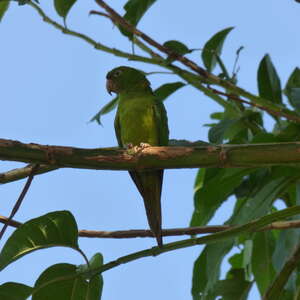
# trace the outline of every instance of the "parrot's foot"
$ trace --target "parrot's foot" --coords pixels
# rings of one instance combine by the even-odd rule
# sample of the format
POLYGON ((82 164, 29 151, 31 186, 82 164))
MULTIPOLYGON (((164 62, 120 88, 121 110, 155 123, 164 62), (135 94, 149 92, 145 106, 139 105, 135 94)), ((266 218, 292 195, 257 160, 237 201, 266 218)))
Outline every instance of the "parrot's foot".
POLYGON ((147 143, 140 143, 139 147, 143 149, 148 148, 146 147, 151 147, 151 145, 147 143))
POLYGON ((131 143, 129 143, 125 145, 125 149, 129 150, 134 148, 133 144, 131 143))
POLYGON ((141 151, 146 148, 151 147, 151 145, 147 143, 140 143, 140 144, 135 146, 131 143, 129 143, 125 145, 125 148, 128 150, 133 150, 134 153, 137 153, 141 151))
POLYGON ((140 145, 132 147, 134 148, 132 149, 136 152, 134 153, 138 153, 140 152, 146 148, 151 147, 151 145, 147 143, 140 143, 140 145))

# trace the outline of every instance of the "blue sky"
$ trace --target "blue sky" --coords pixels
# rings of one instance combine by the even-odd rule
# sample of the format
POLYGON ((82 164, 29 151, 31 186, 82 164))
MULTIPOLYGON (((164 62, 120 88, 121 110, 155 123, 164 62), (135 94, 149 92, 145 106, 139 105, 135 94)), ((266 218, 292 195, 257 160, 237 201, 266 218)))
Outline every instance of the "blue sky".
MULTIPOLYGON (((105 74, 118 65, 127 65, 149 71, 160 71, 158 67, 132 62, 98 51, 79 39, 65 35, 44 22, 31 7, 12 5, 0 25, 1 49, 1 64, 0 73, 1 91, 0 138, 54 145, 64 145, 91 148, 117 145, 113 127, 114 112, 103 117, 103 127, 87 121, 111 98, 105 90, 105 74)), ((202 1, 190 0, 183 6, 183 1, 168 1, 158 0, 140 22, 139 28, 161 43, 173 39, 183 41, 189 48, 201 48, 214 33, 227 27, 235 26, 225 43, 223 58, 231 71, 235 57, 235 52, 240 46, 244 46, 240 59, 239 85, 256 94, 256 73, 259 62, 266 53, 270 54, 284 85, 293 68, 299 65, 300 45, 299 41, 300 5, 293 1, 259 0, 251 1, 202 1)), ((109 230, 143 228, 148 228, 142 200, 126 172, 65 169, 35 177, 31 188, 15 219, 23 222, 51 211, 67 209, 73 213, 80 229, 109 230)), ((103 299, 167 299, 180 300, 189 298, 193 263, 199 254, 202 247, 193 247, 152 258, 147 258, 116 268, 105 273, 103 299)), ((171 139, 207 140, 207 128, 202 125, 210 122, 210 113, 221 110, 219 106, 191 87, 184 87, 165 102, 168 113, 171 139)), ((188 225, 193 209, 193 182, 197 170, 166 170, 162 198, 164 228, 184 227, 188 225)), ((40 273, 51 264, 66 262, 77 264, 84 262, 76 252, 63 248, 54 248, 33 253, 12 264, 0 273, 0 282, 17 281, 32 285, 40 273)), ((99 7, 92 1, 77 0, 67 20, 68 27, 91 36, 104 44, 130 52, 131 45, 108 20, 97 16, 88 17, 88 12, 99 7)), ((96 252, 103 253, 105 262, 130 253, 155 245, 154 239, 138 239, 122 240, 81 238, 80 245, 89 258, 96 252)), ((8 215, 25 182, 20 181, 1 186, 0 192, 1 206, 1 215, 8 215)), ((159 74, 149 76, 153 89, 164 83, 179 80, 176 76, 159 74)), ((212 224, 221 224, 230 214, 234 200, 230 199, 224 204, 221 213, 213 218, 212 224)), ((58 21, 62 21, 54 12, 52 2, 40 1, 46 13, 58 21)), ((0 162, 0 172, 23 165, 19 163, 0 162)), ((116 0, 109 3, 121 13, 125 1, 116 0)), ((197 63, 201 64, 199 51, 190 55, 197 63)), ((164 238, 165 243, 178 238, 164 238)), ((11 229, 6 232, 5 239, 12 233, 11 229)), ((251 299, 257 299, 257 293, 252 293, 251 299)))

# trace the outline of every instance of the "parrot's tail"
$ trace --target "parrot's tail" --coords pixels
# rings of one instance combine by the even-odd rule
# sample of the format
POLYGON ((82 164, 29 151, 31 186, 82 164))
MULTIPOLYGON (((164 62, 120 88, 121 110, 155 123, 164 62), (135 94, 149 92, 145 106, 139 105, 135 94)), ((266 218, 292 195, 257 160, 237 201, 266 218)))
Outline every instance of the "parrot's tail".
POLYGON ((129 172, 131 177, 136 185, 139 191, 143 198, 149 226, 151 230, 156 238, 158 246, 161 247, 163 246, 162 233, 161 224, 162 226, 161 205, 161 193, 163 177, 163 170, 157 170, 159 171, 141 172, 129 172))

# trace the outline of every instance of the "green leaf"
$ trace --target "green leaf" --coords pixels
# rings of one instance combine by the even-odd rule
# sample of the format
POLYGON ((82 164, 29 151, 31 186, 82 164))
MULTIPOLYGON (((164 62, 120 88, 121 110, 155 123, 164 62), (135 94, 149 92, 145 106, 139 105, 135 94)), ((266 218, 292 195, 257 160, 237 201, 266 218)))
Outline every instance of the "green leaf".
POLYGON ((233 193, 235 188, 240 185, 245 175, 249 174, 249 173, 255 171, 248 169, 230 169, 211 168, 207 169, 200 169, 196 178, 195 186, 194 199, 195 210, 194 211, 191 222, 191 226, 202 226, 206 224, 211 218, 222 203, 233 193))
MULTIPOLYGON (((103 264, 103 257, 101 253, 96 253, 89 261, 89 265, 85 264, 86 265, 79 265, 77 268, 77 273, 81 273, 84 279, 90 279, 92 280, 91 284, 92 283, 96 285, 94 291, 94 293, 98 292, 101 296, 103 288, 103 278, 102 274, 97 274, 99 269, 103 264), (97 268, 97 272, 93 271, 97 268)), ((94 298, 97 299, 99 298, 94 298)))
POLYGON ((289 122, 281 122, 283 121, 280 122, 281 124, 275 127, 273 131, 275 134, 278 140, 278 142, 282 142, 299 141, 300 137, 300 124, 289 122))
POLYGON ((253 242, 251 239, 247 239, 244 244, 243 259, 243 263, 242 267, 244 270, 245 274, 245 278, 247 281, 251 281, 251 263, 250 265, 252 254, 253 246, 253 242))
POLYGON ((10 1, 1 1, 0 4, 0 21, 1 21, 3 17, 9 6, 10 1))
POLYGON ((217 282, 214 293, 214 295, 218 296, 222 296, 222 300, 246 300, 248 296, 248 294, 252 285, 251 282, 248 281, 244 279, 244 270, 242 269, 231 269, 227 275, 227 279, 217 282))
POLYGON ((174 83, 169 83, 161 85, 161 86, 154 91, 155 96, 157 101, 163 101, 173 93, 175 92, 182 87, 186 85, 182 82, 172 82, 174 83))
POLYGON ((299 68, 295 68, 288 80, 286 86, 284 90, 284 92, 288 99, 290 104, 298 111, 300 112, 300 70, 299 68))
POLYGON ((291 179, 290 177, 283 177, 275 179, 269 178, 267 177, 260 181, 262 182, 257 182, 253 187, 253 189, 248 197, 242 198, 237 202, 234 213, 229 222, 231 224, 237 225, 238 224, 243 224, 252 220, 260 217, 264 215, 271 210, 271 205, 286 188, 290 185, 291 179))
POLYGON ((299 239, 300 235, 299 230, 295 229, 289 229, 280 232, 279 237, 276 244, 275 250, 273 256, 273 263, 274 267, 277 272, 281 270, 284 264, 294 251, 299 242, 299 239))
POLYGON ((118 104, 118 97, 115 97, 115 98, 103 106, 98 113, 91 118, 90 121, 91 122, 96 121, 99 125, 103 124, 101 122, 101 116, 106 114, 113 110, 118 104))
POLYGON ((222 120, 224 117, 224 113, 222 112, 215 112, 211 114, 210 117, 211 119, 222 120))
POLYGON ((164 43, 163 46, 171 50, 177 54, 182 55, 184 55, 191 52, 191 51, 186 45, 179 41, 175 40, 171 40, 164 43))
MULTIPOLYGON (((142 0, 144 1, 136 0, 129 0, 124 6, 124 8, 126 12, 124 16, 123 16, 129 23, 135 27, 146 12, 152 5, 156 0, 142 0)), ((131 32, 129 32, 121 27, 119 27, 121 33, 128 37, 130 39, 132 39, 132 35, 133 36, 131 32)))
POLYGON ((77 1, 75 0, 54 0, 54 5, 55 9, 59 16, 60 16, 65 19, 71 8, 74 4, 77 1))
POLYGON ((192 287, 192 294, 194 300, 203 299, 207 300, 216 298, 209 298, 209 293, 213 290, 219 278, 220 274, 220 269, 222 261, 226 254, 230 251, 233 246, 233 240, 225 240, 225 241, 207 245, 201 253, 197 259, 194 264, 193 272, 192 287), (201 296, 206 297, 201 299, 201 296))
POLYGON ((269 55, 268 54, 264 56, 259 65, 257 76, 258 88, 259 94, 261 97, 273 102, 277 103, 282 104, 282 96, 280 79, 279 79, 278 75, 269 55))
POLYGON ((237 253, 232 256, 228 259, 228 261, 230 264, 233 270, 234 269, 239 269, 243 267, 243 257, 244 255, 243 250, 241 253, 237 253))
POLYGON ((89 278, 90 278, 94 275, 95 275, 94 269, 96 269, 100 268, 103 264, 103 257, 101 253, 97 253, 89 260, 89 264, 83 264, 78 266, 77 271, 78 273, 82 273, 84 277, 89 278))
POLYGON ((39 249, 57 246, 61 246, 70 247, 77 250, 78 248, 78 230, 76 222, 71 213, 67 211, 55 211, 57 212, 52 212, 37 218, 29 220, 14 231, 5 244, 0 254, 0 270, 4 268, 12 262, 31 252, 39 249))
POLYGON ((32 292, 32 288, 26 285, 14 282, 8 282, 1 285, 0 286, 0 299, 3 300, 25 300, 30 296, 32 292))
POLYGON ((252 257, 252 262, 251 260, 253 274, 258 288, 261 295, 263 295, 273 280, 275 275, 275 271, 272 262, 272 257, 274 249, 275 243, 275 239, 273 234, 269 231, 265 231, 261 232, 256 232, 253 241, 253 251, 254 255, 252 257))
POLYGON ((221 144, 225 138, 225 134, 227 130, 237 122, 237 120, 224 119, 222 121, 210 128, 208 135, 208 138, 210 143, 221 144))
POLYGON ((49 295, 51 295, 51 299, 55 299, 90 300, 99 300, 101 296, 101 284, 99 275, 94 276, 89 280, 87 280, 77 272, 77 266, 75 265, 65 263, 61 263, 49 267, 40 275, 35 284, 34 289, 32 300, 50 300, 49 295))
POLYGON ((202 59, 205 66, 209 73, 210 72, 214 69, 215 65, 216 67, 217 60, 216 56, 220 56, 222 51, 223 46, 225 39, 228 34, 234 27, 229 27, 217 33, 207 41, 202 51, 202 59))

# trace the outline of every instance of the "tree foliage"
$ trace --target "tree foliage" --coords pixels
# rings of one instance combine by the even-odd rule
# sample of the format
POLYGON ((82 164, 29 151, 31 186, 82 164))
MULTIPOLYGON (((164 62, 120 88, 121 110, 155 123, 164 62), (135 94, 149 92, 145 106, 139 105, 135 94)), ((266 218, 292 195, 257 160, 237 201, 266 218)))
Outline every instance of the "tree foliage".
MULTIPOLYGON (((194 209, 190 222, 191 227, 206 226, 228 198, 235 199, 235 206, 232 214, 225 223, 224 230, 200 238, 194 235, 187 239, 165 245, 162 249, 155 248, 134 253, 122 257, 115 261, 103 264, 102 254, 97 253, 89 260, 79 247, 78 240, 78 230, 75 218, 68 211, 55 211, 28 221, 17 228, 6 242, 0 254, 0 268, 4 273, 6 267, 22 257, 40 249, 59 246, 70 247, 82 255, 86 264, 78 266, 72 264, 60 263, 50 266, 37 279, 33 287, 14 282, 8 282, 0 286, 1 299, 27 299, 30 295, 37 300, 49 299, 48 294, 54 299, 99 299, 102 293, 103 283, 102 273, 121 264, 145 257, 199 244, 205 245, 194 264, 191 283, 192 298, 196 300, 215 299, 247 299, 251 288, 256 285, 263 299, 273 299, 274 295, 283 299, 298 299, 300 274, 298 268, 300 247, 299 242, 299 223, 300 175, 298 166, 270 165, 234 167, 226 167, 226 159, 231 155, 230 151, 222 150, 220 154, 220 167, 200 168, 195 180, 194 209), (228 259, 230 267, 224 279, 220 277, 221 267, 225 257, 234 247, 237 252, 228 259), (280 199, 286 208, 278 211, 274 202, 280 199)), ((49 18, 37 1, 18 0, 18 4, 32 7, 42 16, 43 20, 66 34, 82 39, 101 51, 136 61, 159 66, 179 77, 179 81, 165 83, 155 90, 158 101, 163 101, 177 91, 187 85, 192 86, 220 105, 221 109, 211 115, 212 123, 208 124, 209 130, 208 139, 212 150, 216 144, 236 144, 248 147, 252 144, 295 142, 299 140, 300 125, 300 70, 296 67, 285 84, 282 83, 269 54, 263 56, 257 68, 257 78, 258 96, 238 86, 237 69, 230 73, 222 58, 222 49, 226 46, 226 37, 232 33, 233 27, 226 28, 214 34, 201 48, 202 67, 199 63, 190 60, 188 55, 198 49, 189 49, 182 41, 170 40, 160 44, 144 33, 136 29, 140 20, 156 1, 152 0, 130 0, 124 5, 125 13, 122 18, 103 1, 95 1, 105 12, 90 12, 107 17, 120 29, 120 33, 128 38, 128 42, 142 50, 145 56, 139 55, 108 47, 65 26, 66 19, 72 12, 72 7, 76 1, 55 0, 53 5, 63 23, 58 23, 49 18), (270 115, 274 120, 274 128, 268 131, 265 125, 264 113, 270 115), (216 69, 220 71, 216 76, 212 72, 216 69)), ((119 99, 115 98, 101 108, 91 120, 101 124, 101 116, 111 112, 117 105, 119 99)), ((9 1, 0 0, 0 22, 9 8, 9 1)), ((238 59, 242 47, 235 53, 238 59)), ((46 166, 45 172, 53 170, 46 166)))

